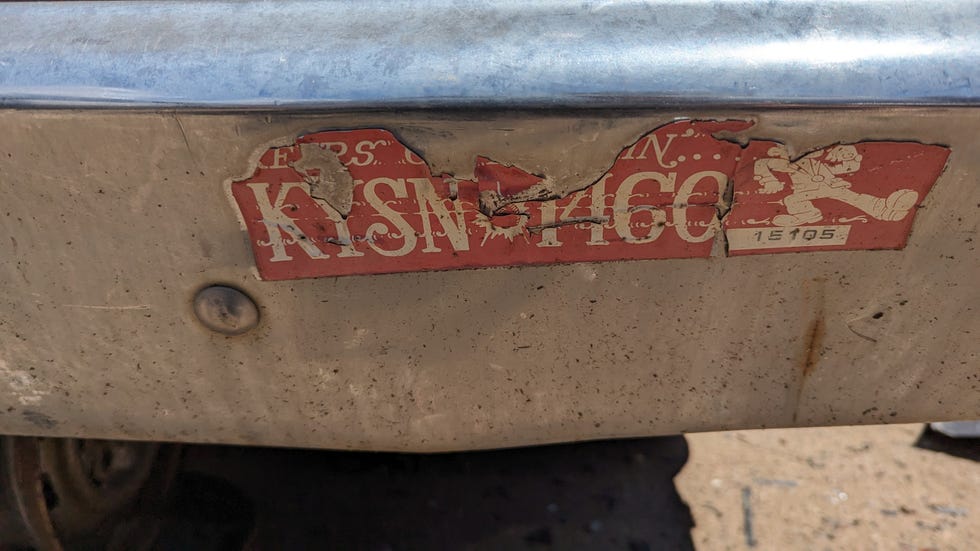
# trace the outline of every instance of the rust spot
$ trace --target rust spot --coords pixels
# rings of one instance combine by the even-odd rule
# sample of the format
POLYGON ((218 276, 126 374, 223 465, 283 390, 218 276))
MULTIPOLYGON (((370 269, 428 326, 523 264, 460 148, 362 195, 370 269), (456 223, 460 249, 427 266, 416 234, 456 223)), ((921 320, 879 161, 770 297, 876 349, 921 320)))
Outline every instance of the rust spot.
POLYGON ((803 336, 804 346, 797 366, 800 372, 799 382, 796 388, 796 396, 793 417, 793 422, 796 423, 798 417, 803 394, 808 378, 813 372, 819 360, 822 351, 826 325, 824 310, 824 286, 826 282, 824 278, 814 278, 803 282, 804 303, 812 306, 814 313, 812 320, 808 325, 803 336))
POLYGON ((822 348, 822 343, 825 332, 825 320, 822 310, 817 312, 817 317, 810 323, 806 337, 803 357, 803 361, 801 365, 802 376, 804 379, 811 374, 819 358, 820 349, 822 348))

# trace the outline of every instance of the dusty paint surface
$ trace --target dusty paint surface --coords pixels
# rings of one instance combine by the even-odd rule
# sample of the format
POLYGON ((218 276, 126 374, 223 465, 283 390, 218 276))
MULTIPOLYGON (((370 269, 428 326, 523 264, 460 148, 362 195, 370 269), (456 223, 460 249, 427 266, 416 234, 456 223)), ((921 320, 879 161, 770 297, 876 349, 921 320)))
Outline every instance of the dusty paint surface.
MULTIPOLYGON (((889 423, 980 417, 977 373, 980 290, 976 285, 980 158, 975 138, 980 109, 898 109, 862 110, 704 111, 701 119, 754 121, 739 137, 781 142, 795 159, 834 143, 886 142, 907 136, 921 143, 944 143, 952 150, 948 168, 917 211, 911 238, 903 250, 724 256, 717 245, 709 258, 585 263, 273 281, 258 280, 251 239, 241 224, 226 182, 249 179, 265 151, 326 129, 389 128, 428 163, 433 173, 455 174, 481 156, 547 176, 554 193, 575 193, 573 181, 592 182, 612 166, 617 152, 683 112, 505 113, 394 113, 194 114, 0 110, 0 183, 5 199, 0 215, 0 361, 0 428, 4 433, 194 441, 380 450, 440 451, 762 426, 889 423), (263 320, 253 332, 233 337, 219 336, 198 323, 191 305, 198 290, 214 284, 234 285, 256 300, 263 320)), ((322 187, 313 194, 344 204, 322 187)))
POLYGON ((251 177, 231 183, 232 194, 250 236, 255 259, 263 280, 284 280, 310 277, 597 261, 709 257, 717 239, 731 255, 816 250, 895 249, 904 248, 917 207, 941 173, 949 153, 948 148, 911 143, 881 142, 829 146, 792 161, 786 148, 777 142, 752 140, 746 148, 717 136, 747 130, 752 122, 683 120, 663 125, 624 147, 602 176, 573 185, 480 155, 474 159, 473 180, 433 173, 427 162, 386 129, 368 129, 320 132, 300 137, 294 145, 266 150, 251 177))

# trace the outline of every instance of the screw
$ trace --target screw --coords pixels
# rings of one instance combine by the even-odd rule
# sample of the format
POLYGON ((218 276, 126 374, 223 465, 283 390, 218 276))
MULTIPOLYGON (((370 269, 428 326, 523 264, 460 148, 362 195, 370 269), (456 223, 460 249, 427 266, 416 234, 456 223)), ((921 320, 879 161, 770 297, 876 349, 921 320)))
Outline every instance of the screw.
POLYGON ((200 322, 209 329, 227 335, 239 335, 247 332, 257 326, 259 319, 258 309, 254 301, 241 291, 227 286, 215 285, 203 289, 195 296, 193 305, 194 311, 200 322))

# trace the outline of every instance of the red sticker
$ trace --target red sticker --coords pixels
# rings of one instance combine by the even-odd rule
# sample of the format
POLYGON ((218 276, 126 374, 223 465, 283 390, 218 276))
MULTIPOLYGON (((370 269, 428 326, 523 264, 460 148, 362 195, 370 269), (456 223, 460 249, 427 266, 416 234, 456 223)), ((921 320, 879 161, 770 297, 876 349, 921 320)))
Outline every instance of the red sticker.
POLYGON ((572 262, 709 257, 716 239, 727 239, 731 255, 801 250, 899 248, 905 244, 914 211, 943 168, 949 150, 936 146, 887 142, 832 146, 792 162, 778 143, 753 141, 743 150, 738 144, 714 137, 720 131, 739 132, 751 126, 747 121, 679 121, 660 127, 624 148, 599 180, 581 183, 572 193, 555 191, 545 175, 535 175, 499 160, 476 157, 473 182, 431 172, 427 163, 387 130, 367 129, 322 132, 301 137, 294 145, 267 150, 250 178, 231 183, 231 191, 248 231, 260 276, 265 280, 572 262), (734 174, 734 206, 721 223, 720 215, 728 210, 724 195, 734 174))
POLYGON ((898 249, 905 246, 917 208, 944 168, 949 152, 945 147, 899 142, 871 142, 835 145, 811 152, 793 161, 780 143, 752 140, 743 152, 735 173, 733 207, 724 222, 730 255, 819 250, 898 249))
POLYGON ((249 233, 261 278, 275 280, 311 277, 588 261, 708 257, 720 225, 718 210, 740 146, 712 137, 713 132, 743 130, 750 125, 744 121, 704 122, 682 121, 663 126, 624 149, 598 182, 583 182, 582 190, 554 199, 541 187, 542 177, 483 158, 476 159, 476 181, 454 179, 449 175, 432 175, 427 164, 385 129, 322 132, 302 137, 295 146, 272 148, 263 155, 252 178, 232 183, 232 191, 249 233))

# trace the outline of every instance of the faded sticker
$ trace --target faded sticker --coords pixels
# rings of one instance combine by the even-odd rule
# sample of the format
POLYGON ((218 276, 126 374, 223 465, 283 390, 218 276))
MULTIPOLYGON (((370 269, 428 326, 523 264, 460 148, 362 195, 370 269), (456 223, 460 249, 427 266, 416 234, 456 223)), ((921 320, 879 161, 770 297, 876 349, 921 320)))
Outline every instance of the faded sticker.
POLYGON ((733 207, 724 221, 731 255, 807 250, 897 249, 905 247, 916 209, 944 168, 949 152, 946 148, 915 143, 875 142, 835 145, 811 152, 793 161, 783 146, 775 142, 751 141, 742 154, 735 173, 733 207))
POLYGON ((747 147, 714 136, 722 131, 737 132, 752 126, 746 121, 678 121, 655 129, 622 149, 603 175, 560 197, 549 187, 544 174, 532 174, 501 159, 476 157, 473 180, 432 173, 425 161, 385 129, 327 131, 300 137, 295 144, 266 150, 251 177, 231 183, 231 191, 249 235, 260 276, 266 280, 571 262, 708 257, 717 239, 726 240, 730 255, 805 250, 902 248, 908 235, 914 211, 942 170, 949 150, 940 146, 887 142, 834 145, 792 161, 778 142, 750 141, 747 147), (733 206, 727 203, 734 182, 733 206))

